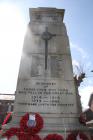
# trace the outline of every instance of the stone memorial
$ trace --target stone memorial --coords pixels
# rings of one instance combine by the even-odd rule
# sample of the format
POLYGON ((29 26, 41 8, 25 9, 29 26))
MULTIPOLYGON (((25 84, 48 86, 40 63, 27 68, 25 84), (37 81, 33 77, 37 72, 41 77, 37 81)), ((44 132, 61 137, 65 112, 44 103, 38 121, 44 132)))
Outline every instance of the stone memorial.
POLYGON ((78 119, 79 112, 76 91, 73 76, 72 64, 69 40, 67 33, 66 27, 63 21, 65 9, 47 8, 44 7, 40 8, 30 8, 29 11, 30 17, 30 21, 28 25, 26 36, 25 36, 23 49, 20 66, 16 92, 14 110, 13 119, 10 124, 12 126, 19 126, 20 118, 26 113, 39 113, 42 117, 44 121, 43 127, 39 134, 41 137, 45 137, 48 134, 57 133, 64 136, 66 138, 67 133, 74 130, 78 129, 80 125, 78 119))

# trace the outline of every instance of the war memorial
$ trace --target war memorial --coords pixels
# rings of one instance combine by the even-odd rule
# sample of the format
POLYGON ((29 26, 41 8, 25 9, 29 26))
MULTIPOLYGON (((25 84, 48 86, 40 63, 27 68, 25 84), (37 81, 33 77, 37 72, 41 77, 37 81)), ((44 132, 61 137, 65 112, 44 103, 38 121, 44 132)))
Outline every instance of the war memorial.
POLYGON ((15 139, 24 140, 42 140, 40 139, 49 140, 86 140, 91 139, 89 135, 90 131, 86 126, 80 124, 79 119, 80 111, 78 106, 79 103, 77 97, 77 93, 73 76, 72 62, 70 48, 69 39, 67 33, 66 27, 63 21, 64 17, 65 9, 48 8, 42 7, 44 8, 29 8, 30 21, 28 25, 26 34, 24 40, 24 44, 22 54, 19 71, 15 100, 14 111, 13 115, 12 120, 6 127, 6 132, 4 132, 3 136, 8 136, 9 140, 17 140, 15 139))

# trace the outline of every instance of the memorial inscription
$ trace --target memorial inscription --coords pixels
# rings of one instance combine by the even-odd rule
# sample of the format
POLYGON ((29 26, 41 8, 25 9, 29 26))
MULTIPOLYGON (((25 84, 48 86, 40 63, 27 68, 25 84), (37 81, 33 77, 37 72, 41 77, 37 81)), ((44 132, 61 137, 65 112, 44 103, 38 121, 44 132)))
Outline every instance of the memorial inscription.
MULTIPOLYGON (((62 78, 64 74, 64 66, 63 68, 64 64, 64 60, 62 56, 52 55, 48 56, 47 57, 48 61, 47 68, 49 72, 47 73, 47 77, 51 77, 62 78)), ((45 69, 43 64, 44 60, 44 55, 41 55, 37 56, 32 56, 31 71, 31 77, 39 77, 37 76, 43 77, 45 73, 45 70, 43 69, 45 69)))
POLYGON ((54 23, 57 22, 56 24, 60 24, 58 23, 62 22, 63 18, 64 17, 58 14, 50 14, 50 15, 46 13, 47 14, 42 13, 42 15, 40 14, 36 14, 32 13, 32 17, 34 18, 30 19, 35 22, 36 20, 36 22, 39 21, 39 22, 42 21, 52 22, 52 25, 54 21, 54 23), (45 19, 45 17, 46 17, 46 18, 45 19))
POLYGON ((73 93, 71 92, 68 91, 70 90, 63 88, 65 89, 57 88, 59 89, 55 88, 56 84, 56 82, 46 82, 48 83, 42 82, 36 82, 37 88, 24 88, 24 89, 19 91, 19 96, 21 96, 21 94, 24 96, 28 95, 26 96, 30 97, 30 103, 24 100, 24 102, 22 101, 23 102, 18 102, 18 104, 23 105, 41 106, 58 106, 56 107, 60 106, 58 107, 63 106, 72 106, 75 105, 71 102, 73 101, 66 102, 66 99, 64 103, 64 97, 65 99, 69 97, 67 96, 73 96, 73 93), (38 88, 37 86, 42 86, 42 88, 38 88), (50 87, 51 85, 51 89, 50 87))
POLYGON ((63 58, 59 56, 51 56, 51 77, 62 77, 63 75, 64 68, 63 67, 63 62, 64 64, 63 59, 63 58))

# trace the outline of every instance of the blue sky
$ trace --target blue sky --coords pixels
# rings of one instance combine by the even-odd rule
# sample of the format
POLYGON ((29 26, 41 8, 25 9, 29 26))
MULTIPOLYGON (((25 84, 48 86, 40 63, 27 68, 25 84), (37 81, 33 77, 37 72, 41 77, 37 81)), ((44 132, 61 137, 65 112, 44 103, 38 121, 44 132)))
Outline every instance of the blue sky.
POLYGON ((0 51, 1 49, 0 56, 0 66, 1 64, 0 73, 0 93, 14 93, 15 89, 16 89, 16 85, 18 73, 21 54, 22 50, 23 40, 26 29, 26 27, 29 21, 29 8, 33 7, 54 7, 62 9, 65 9, 65 12, 64 21, 66 25, 70 43, 72 58, 74 65, 83 65, 84 70, 87 74, 87 78, 84 81, 79 89, 82 100, 83 107, 86 107, 90 93, 93 91, 93 77, 92 79, 93 73, 89 72, 93 69, 93 55, 92 51, 93 37, 93 14, 92 16, 93 10, 93 0, 41 0, 0 0, 0 8, 4 7, 6 5, 10 6, 10 8, 6 6, 5 13, 6 14, 1 14, 1 18, 0 16, 1 21, 0 26, 2 30, 0 37, 0 51), (12 43, 8 44, 8 42, 5 44, 7 37, 10 42, 12 37, 12 43), (9 9, 12 11, 10 11, 11 19, 8 13, 9 9), (2 38, 2 33, 4 30, 5 35, 2 38), (18 15, 14 18, 13 14, 15 15, 16 15, 16 10, 18 15), (17 30, 14 30, 16 26, 17 24, 17 30), (13 33, 15 33, 14 39, 13 37, 13 33), (13 9, 15 9, 15 10, 14 14, 13 9), (16 8, 11 8, 11 7, 15 7, 16 8), (5 18, 5 21, 2 20, 5 18), (6 31, 7 29, 7 33, 6 35, 6 31), (13 28, 14 31, 12 31, 13 28))

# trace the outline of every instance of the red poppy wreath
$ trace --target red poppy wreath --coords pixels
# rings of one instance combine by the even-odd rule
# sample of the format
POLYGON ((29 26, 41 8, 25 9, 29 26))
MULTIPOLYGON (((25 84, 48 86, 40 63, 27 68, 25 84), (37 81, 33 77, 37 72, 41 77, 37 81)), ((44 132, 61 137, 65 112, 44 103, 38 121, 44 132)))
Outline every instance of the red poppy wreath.
POLYGON ((63 137, 61 135, 57 134, 51 134, 47 135, 44 139, 45 140, 63 140, 63 137))
POLYGON ((15 136, 19 139, 17 140, 41 140, 41 138, 37 135, 31 135, 31 134, 27 132, 23 132, 19 129, 21 128, 11 128, 5 132, 2 136, 4 139, 4 137, 8 139, 6 140, 10 140, 13 136, 15 136))
POLYGON ((17 133, 18 140, 41 140, 41 138, 37 135, 33 135, 26 133, 21 134, 23 133, 19 133, 18 135, 17 133))
MULTIPOLYGON (((34 114, 35 115, 35 120, 34 120, 31 122, 30 123, 33 125, 29 125, 29 121, 31 121, 29 119, 29 115, 31 115, 31 112, 30 114, 28 113, 27 113, 21 118, 20 123, 20 129, 23 131, 31 133, 33 136, 33 134, 37 134, 43 127, 43 118, 37 113, 34 114)), ((33 115, 33 114, 32 114, 32 115, 33 115)))
POLYGON ((3 133, 2 137, 7 137, 8 140, 13 136, 17 134, 20 130, 19 128, 11 128, 8 130, 4 133, 3 133))
POLYGON ((72 133, 68 135, 66 140, 73 140, 80 139, 85 140, 89 140, 87 136, 83 133, 76 133, 78 134, 74 133, 72 133))
POLYGON ((79 118, 79 122, 84 125, 86 125, 86 120, 87 122, 86 118, 86 115, 83 113, 81 113, 79 118))

